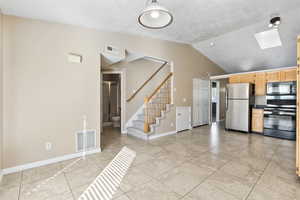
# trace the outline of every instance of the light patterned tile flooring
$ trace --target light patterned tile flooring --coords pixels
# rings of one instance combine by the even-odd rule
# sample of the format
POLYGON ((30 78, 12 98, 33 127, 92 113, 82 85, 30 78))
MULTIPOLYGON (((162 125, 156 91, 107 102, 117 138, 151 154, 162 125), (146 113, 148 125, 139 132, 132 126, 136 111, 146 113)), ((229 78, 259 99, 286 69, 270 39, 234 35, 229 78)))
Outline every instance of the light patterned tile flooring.
POLYGON ((44 184, 45 180, 73 161, 73 160, 63 162, 4 176, 3 181, 0 186, 0 200, 70 200, 77 199, 80 195, 109 162, 120 150, 123 146, 127 146, 137 152, 137 157, 124 179, 119 190, 113 198, 117 200, 174 200, 180 199, 189 200, 237 200, 241 199, 256 200, 291 200, 300 199, 300 181, 295 174, 295 142, 266 137, 254 134, 249 134, 234 132, 226 132, 221 125, 214 124, 210 126, 205 126, 147 142, 129 136, 121 136, 117 130, 111 128, 105 129, 102 136, 103 152, 88 156, 86 160, 81 160, 60 175, 44 184))

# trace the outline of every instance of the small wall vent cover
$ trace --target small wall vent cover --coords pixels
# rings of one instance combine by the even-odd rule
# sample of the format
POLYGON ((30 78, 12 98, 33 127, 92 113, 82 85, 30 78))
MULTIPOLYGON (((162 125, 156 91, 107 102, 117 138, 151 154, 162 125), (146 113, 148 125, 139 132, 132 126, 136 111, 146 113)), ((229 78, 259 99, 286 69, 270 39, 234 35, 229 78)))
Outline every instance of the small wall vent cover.
POLYGON ((71 53, 69 53, 68 56, 68 62, 73 63, 82 63, 82 56, 77 54, 71 53))
MULTIPOLYGON (((86 134, 87 135, 87 139, 86 144, 87 142, 86 149, 87 151, 91 150, 96 149, 96 131, 94 130, 88 130, 86 134)), ((78 152, 82 152, 83 150, 83 131, 81 131, 76 133, 76 151, 78 152)))

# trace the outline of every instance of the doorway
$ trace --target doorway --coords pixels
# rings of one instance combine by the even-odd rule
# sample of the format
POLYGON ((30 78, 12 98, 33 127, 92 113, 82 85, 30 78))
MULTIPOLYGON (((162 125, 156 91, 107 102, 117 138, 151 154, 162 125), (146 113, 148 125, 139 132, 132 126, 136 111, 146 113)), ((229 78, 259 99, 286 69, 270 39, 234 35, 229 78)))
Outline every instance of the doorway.
POLYGON ((124 90, 125 84, 124 79, 124 75, 122 71, 110 71, 106 72, 102 72, 101 95, 101 127, 103 133, 103 128, 108 128, 115 131, 120 133, 124 133, 124 127, 125 113, 124 115, 125 107, 125 97, 124 90))
POLYGON ((218 81, 211 81, 211 122, 214 123, 215 123, 220 121, 220 82, 218 81))

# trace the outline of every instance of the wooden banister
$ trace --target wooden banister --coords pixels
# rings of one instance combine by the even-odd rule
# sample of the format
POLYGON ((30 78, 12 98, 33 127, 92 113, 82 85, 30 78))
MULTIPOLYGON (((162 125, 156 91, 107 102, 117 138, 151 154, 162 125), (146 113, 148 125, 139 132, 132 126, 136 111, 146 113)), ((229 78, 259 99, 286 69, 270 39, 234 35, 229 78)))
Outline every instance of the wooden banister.
POLYGON ((165 62, 159 67, 160 68, 156 70, 143 84, 127 99, 127 102, 130 102, 147 84, 149 82, 155 77, 157 73, 163 69, 168 63, 169 62, 165 62))
POLYGON ((146 97, 145 96, 144 103, 145 106, 144 111, 144 132, 149 134, 150 130, 150 124, 152 124, 155 122, 156 118, 157 117, 161 116, 161 112, 166 109, 166 105, 171 103, 170 96, 171 98, 171 83, 169 80, 173 75, 172 71, 159 85, 151 94, 150 96, 146 97), (153 102, 151 101, 152 98, 155 98, 159 101, 153 102), (156 94, 162 94, 160 95, 155 96, 157 95, 156 94))
POLYGON ((173 76, 173 73, 172 72, 170 73, 169 74, 163 81, 154 91, 148 98, 147 96, 148 103, 153 97, 161 88, 169 79, 169 78, 173 76))

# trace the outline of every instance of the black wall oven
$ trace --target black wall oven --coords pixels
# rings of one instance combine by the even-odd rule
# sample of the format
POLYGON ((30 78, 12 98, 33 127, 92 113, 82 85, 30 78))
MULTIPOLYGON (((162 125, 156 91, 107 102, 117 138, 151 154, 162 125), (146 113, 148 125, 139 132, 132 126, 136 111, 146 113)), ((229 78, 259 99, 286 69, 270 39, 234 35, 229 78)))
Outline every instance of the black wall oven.
POLYGON ((296 82, 284 82, 280 83, 267 83, 267 105, 264 110, 264 135, 286 139, 295 140, 296 138, 296 82))

